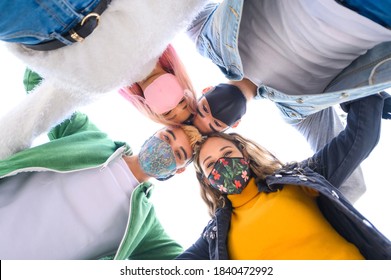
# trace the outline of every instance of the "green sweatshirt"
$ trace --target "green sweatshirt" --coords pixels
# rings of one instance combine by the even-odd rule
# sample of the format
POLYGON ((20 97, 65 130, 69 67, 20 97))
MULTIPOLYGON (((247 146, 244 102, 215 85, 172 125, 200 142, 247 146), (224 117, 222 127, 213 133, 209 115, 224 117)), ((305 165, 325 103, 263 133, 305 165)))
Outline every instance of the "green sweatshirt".
MULTIPOLYGON (((117 156, 122 155, 132 155, 131 149, 126 143, 113 141, 104 133, 91 123, 86 115, 76 112, 72 117, 52 129, 48 134, 50 142, 28 149, 19 152, 4 160, 0 161, 0 188, 4 177, 15 176, 21 172, 51 171, 56 172, 71 172, 104 166, 117 156)), ((169 237, 158 220, 153 206, 149 200, 152 186, 149 182, 144 182, 134 189, 130 202, 130 209, 127 228, 116 255, 114 259, 172 259, 182 252, 182 247, 169 237)), ((32 77, 28 80, 38 84, 40 80, 35 73, 27 71, 25 78, 32 77)), ((104 259, 110 259, 115 256, 108 256, 104 259)))

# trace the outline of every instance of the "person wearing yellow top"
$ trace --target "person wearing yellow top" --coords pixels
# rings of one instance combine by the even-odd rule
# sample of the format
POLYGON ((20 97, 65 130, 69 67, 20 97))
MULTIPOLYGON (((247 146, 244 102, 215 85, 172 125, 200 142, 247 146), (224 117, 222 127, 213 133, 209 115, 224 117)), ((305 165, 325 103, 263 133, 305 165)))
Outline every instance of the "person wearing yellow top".
POLYGON ((322 149, 310 158, 299 163, 282 164, 274 155, 255 142, 237 134, 214 133, 203 139, 196 150, 194 161, 197 178, 201 186, 201 195, 208 206, 212 219, 206 227, 201 237, 177 259, 314 259, 318 260, 335 259, 391 259, 391 242, 383 235, 362 215, 349 202, 338 189, 355 168, 369 155, 379 140, 381 119, 391 111, 390 96, 385 94, 377 94, 343 105, 348 114, 346 128, 322 149))
POLYGON ((228 237, 228 252, 231 259, 359 259, 363 259, 363 257, 354 245, 348 242, 329 224, 320 211, 316 204, 316 194, 309 192, 307 188, 285 185, 283 189, 270 193, 258 192, 255 180, 251 179, 241 195, 228 195, 233 207, 230 230, 228 237), (263 242, 251 242, 261 236, 268 236, 263 242))

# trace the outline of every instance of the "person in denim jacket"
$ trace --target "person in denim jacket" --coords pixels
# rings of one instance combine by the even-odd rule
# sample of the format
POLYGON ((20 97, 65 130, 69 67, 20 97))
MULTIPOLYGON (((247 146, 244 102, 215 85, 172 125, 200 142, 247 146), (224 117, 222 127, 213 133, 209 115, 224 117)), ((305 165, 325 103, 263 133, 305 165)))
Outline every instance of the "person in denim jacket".
POLYGON ((282 164, 275 156, 255 142, 234 133, 226 134, 221 132, 210 134, 196 149, 194 162, 197 178, 201 187, 201 194, 208 207, 212 218, 197 241, 181 255, 177 259, 352 259, 391 259, 391 242, 383 235, 362 215, 358 212, 339 190, 340 186, 351 173, 371 152, 378 143, 382 116, 390 116, 391 106, 384 103, 386 96, 377 94, 353 102, 344 107, 348 113, 346 128, 323 148, 308 159, 298 163, 282 164))
MULTIPOLYGON (((217 87, 209 91, 199 102, 199 113, 193 123, 204 133, 234 127, 240 119, 240 114, 234 118, 221 118, 235 110, 245 112, 245 104, 236 100, 232 106, 225 105, 226 110, 216 102, 209 104, 205 104, 215 93, 221 95, 217 99, 232 98, 233 92, 241 91, 247 99, 267 99, 272 101, 280 110, 284 119, 298 129, 314 151, 318 151, 344 128, 338 115, 331 106, 376 93, 391 87, 391 32, 390 28, 391 1, 341 1, 342 5, 333 0, 323 1, 316 0, 284 1, 226 0, 219 3, 209 3, 188 28, 188 35, 195 43, 199 53, 208 58, 222 71, 229 80, 230 89, 225 89, 226 93, 221 93, 217 87)), ((359 168, 341 189, 353 203, 365 192, 365 184, 359 168)))
MULTIPOLYGON (((14 55, 28 67, 45 79, 35 94, 31 94, 0 117, 0 130, 2 134, 0 138, 0 160, 30 146, 35 136, 47 132, 52 127, 70 116, 82 106, 93 102, 103 95, 142 80, 152 72, 159 58, 178 33, 185 30, 191 21, 205 4, 207 0, 169 1, 141 0, 57 0, 47 1, 25 0, 16 0, 12 1, 0 1, 0 42, 4 50, 14 55), (31 122, 25 122, 26 117, 31 122)), ((2 95, 6 99, 6 94, 15 95, 14 91, 10 90, 2 95)), ((7 79, 5 74, 2 79, 7 79)))

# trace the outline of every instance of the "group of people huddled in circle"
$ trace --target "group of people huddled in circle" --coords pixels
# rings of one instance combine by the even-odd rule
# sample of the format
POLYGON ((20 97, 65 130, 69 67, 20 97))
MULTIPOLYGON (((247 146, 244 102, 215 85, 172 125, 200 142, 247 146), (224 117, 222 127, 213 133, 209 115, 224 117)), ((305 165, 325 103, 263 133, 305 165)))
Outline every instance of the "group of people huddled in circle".
MULTIPOLYGON (((188 27, 187 32, 200 54, 209 59, 223 72, 228 81, 207 88, 200 94, 195 91, 186 68, 171 43, 160 57, 153 71, 144 79, 118 91, 131 105, 151 120, 164 126, 144 142, 138 154, 133 154, 127 143, 114 141, 90 122, 86 115, 76 112, 71 117, 50 130, 48 143, 24 150, 0 161, 0 237, 0 259, 275 259, 391 259, 391 242, 352 205, 366 191, 360 164, 378 144, 382 119, 391 119, 391 97, 384 90, 391 88, 391 1, 347 0, 343 1, 295 0, 225 0, 208 3, 188 27), (211 219, 190 248, 183 248, 165 232, 149 199, 152 193, 149 179, 166 180, 184 171, 189 164, 194 164, 202 198, 207 205, 211 219), (314 152, 313 156, 303 161, 285 164, 255 141, 233 132, 246 112, 247 103, 260 98, 269 99, 280 109, 282 117, 305 137, 314 152), (346 126, 342 124, 334 106, 339 104, 347 116, 346 126)), ((24 79, 26 88, 30 90, 39 85, 42 77, 27 68, 24 79)))

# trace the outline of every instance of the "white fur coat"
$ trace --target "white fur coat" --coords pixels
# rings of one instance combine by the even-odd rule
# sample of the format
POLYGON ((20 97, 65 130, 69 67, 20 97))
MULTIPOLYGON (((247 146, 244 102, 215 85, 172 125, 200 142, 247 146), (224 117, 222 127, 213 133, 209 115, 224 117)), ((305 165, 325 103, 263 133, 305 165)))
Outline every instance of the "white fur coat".
POLYGON ((102 94, 125 85, 141 80, 151 72, 160 56, 168 45, 179 32, 183 31, 204 5, 207 0, 113 0, 111 4, 101 16, 100 23, 93 33, 82 42, 51 51, 34 51, 17 44, 7 43, 9 50, 22 60, 27 66, 40 74, 44 79, 41 85, 33 92, 26 96, 25 100, 0 119, 0 160, 20 150, 30 146, 35 137, 51 128, 69 116, 79 107, 91 102, 102 94))

